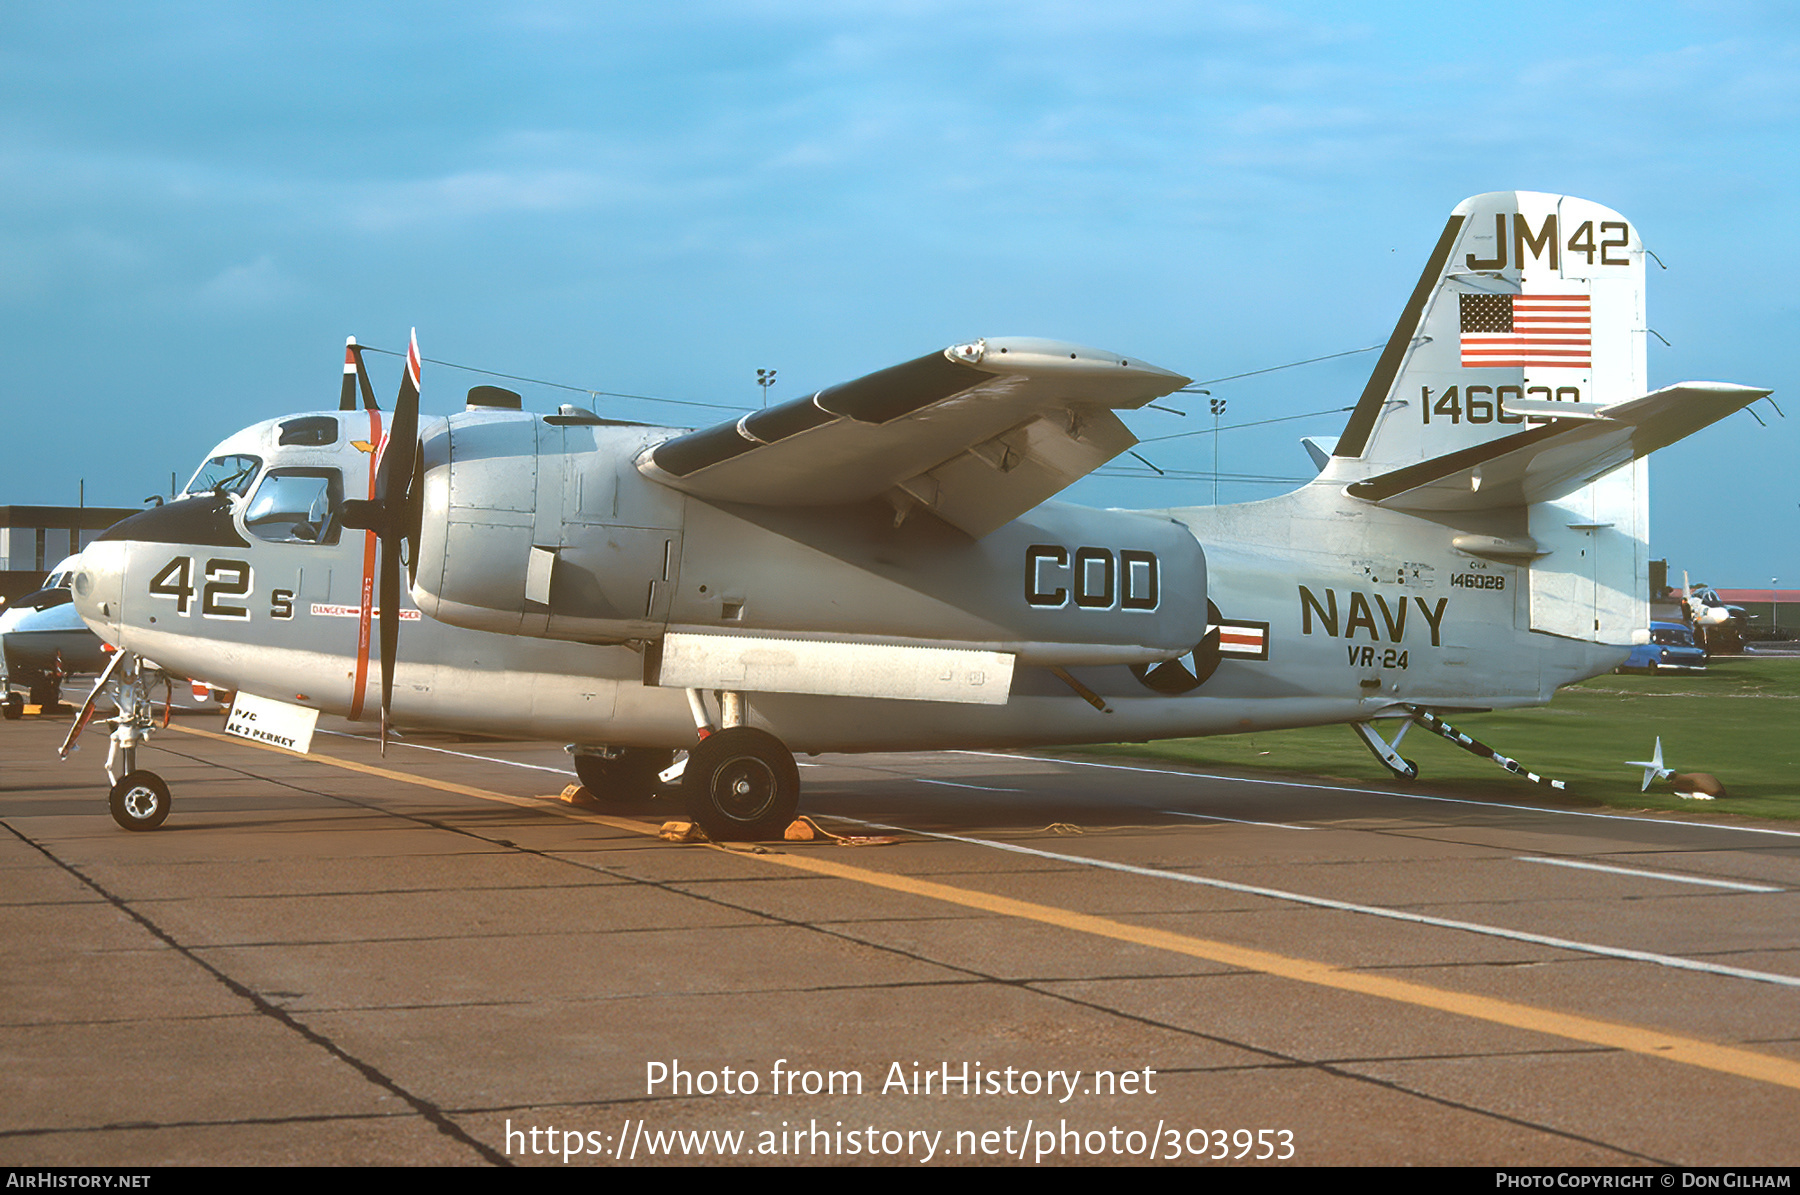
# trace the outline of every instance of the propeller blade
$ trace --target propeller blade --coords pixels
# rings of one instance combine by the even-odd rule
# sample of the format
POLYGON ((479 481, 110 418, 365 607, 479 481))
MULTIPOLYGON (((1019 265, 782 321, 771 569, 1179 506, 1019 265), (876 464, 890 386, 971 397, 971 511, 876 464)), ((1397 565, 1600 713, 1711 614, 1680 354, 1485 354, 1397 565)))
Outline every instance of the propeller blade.
POLYGON ((379 622, 381 665, 382 751, 386 752, 398 635, 400 559, 405 536, 405 520, 400 516, 412 482, 417 445, 418 409, 420 393, 420 362, 415 329, 410 339, 405 369, 389 433, 382 453, 377 482, 377 499, 383 510, 379 588, 379 622))
POLYGON ((347 352, 354 357, 356 374, 359 383, 365 410, 380 410, 374 395, 368 372, 362 356, 363 351, 361 346, 355 343, 354 337, 350 337, 348 343, 347 352))
POLYGON ((383 534, 382 541, 378 598, 381 670, 381 749, 384 757, 388 740, 394 669, 397 657, 399 585, 399 545, 391 536, 383 534))
POLYGON ((420 393, 420 360, 415 331, 410 340, 406 363, 381 465, 381 498, 393 510, 410 483, 417 446, 418 416, 420 393))
POLYGON ((351 411, 356 409, 356 378, 360 371, 354 350, 355 337, 347 337, 340 402, 340 410, 351 411))
POLYGON ((411 585, 416 575, 418 559, 418 547, 421 535, 424 491, 424 458, 421 444, 415 447, 412 475, 395 511, 395 529, 406 545, 407 585, 411 585))

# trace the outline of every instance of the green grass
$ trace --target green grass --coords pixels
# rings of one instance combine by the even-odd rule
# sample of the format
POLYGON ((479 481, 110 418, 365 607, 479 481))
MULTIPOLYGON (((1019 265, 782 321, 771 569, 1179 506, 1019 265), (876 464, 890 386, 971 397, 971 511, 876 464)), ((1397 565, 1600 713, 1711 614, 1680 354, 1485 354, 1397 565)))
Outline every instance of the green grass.
MULTIPOLYGON (((1706 674, 1670 676, 1607 675, 1564 689, 1545 708, 1452 717, 1453 726, 1536 772, 1568 783, 1568 795, 1551 794, 1415 725, 1407 732, 1401 753, 1420 764, 1420 784, 1472 796, 1520 802, 1571 801, 1616 807, 1800 819, 1800 658, 1713 659, 1706 674), (1684 800, 1673 795, 1665 779, 1641 793, 1642 769, 1626 768, 1624 761, 1648 759, 1660 735, 1665 765, 1679 772, 1708 772, 1721 780, 1730 796, 1713 801, 1684 800)), ((1398 783, 1345 725, 1088 748, 1091 753, 1176 760, 1187 764, 1327 777, 1388 787, 1398 783)), ((1398 721, 1379 724, 1389 738, 1400 727, 1398 721)))

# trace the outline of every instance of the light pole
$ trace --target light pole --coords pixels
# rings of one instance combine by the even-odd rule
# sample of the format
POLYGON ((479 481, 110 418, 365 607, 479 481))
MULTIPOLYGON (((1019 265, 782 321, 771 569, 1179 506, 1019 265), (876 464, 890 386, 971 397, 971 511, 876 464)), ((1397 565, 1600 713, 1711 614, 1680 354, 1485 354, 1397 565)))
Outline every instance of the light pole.
POLYGON ((1209 402, 1214 422, 1214 459, 1212 504, 1216 506, 1218 502, 1219 470, 1219 420, 1226 410, 1226 400, 1212 397, 1209 402))
POLYGON ((767 394, 769 387, 774 384, 777 372, 775 369, 760 369, 756 371, 758 384, 762 390, 762 405, 765 409, 767 405, 767 394))

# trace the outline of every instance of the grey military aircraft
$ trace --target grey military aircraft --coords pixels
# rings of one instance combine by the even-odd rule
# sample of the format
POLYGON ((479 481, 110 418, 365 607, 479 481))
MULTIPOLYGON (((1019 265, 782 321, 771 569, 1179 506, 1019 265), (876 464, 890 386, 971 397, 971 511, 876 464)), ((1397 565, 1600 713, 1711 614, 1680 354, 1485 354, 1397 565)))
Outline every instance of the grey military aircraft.
POLYGON ((777 835, 798 809, 797 752, 1029 747, 1348 723, 1397 775, 1416 771, 1373 723, 1443 727, 1444 714, 1547 703, 1559 686, 1609 671, 1647 631, 1647 454, 1749 405, 1768 391, 1712 382, 1647 389, 1643 251, 1636 227, 1608 208, 1567 196, 1503 191, 1465 200, 1450 216, 1357 404, 1316 479, 1283 497, 1235 505, 1133 511, 1081 509, 1049 499, 1137 442, 1118 415, 1181 388, 1189 379, 1132 357, 1039 338, 977 339, 698 431, 629 423, 573 407, 531 415, 512 392, 477 386, 463 411, 419 425, 420 360, 414 342, 394 411, 379 411, 352 341, 339 408, 270 420, 230 436, 209 455, 182 498, 122 521, 81 554, 75 602, 94 631, 121 648, 106 684, 119 704, 108 768, 115 819, 130 829, 158 825, 169 810, 168 788, 134 759, 150 721, 142 695, 152 668, 234 689, 293 711, 389 723, 568 742, 586 786, 601 797, 629 797, 678 777, 693 819, 715 839, 777 835))
POLYGON ((59 705, 62 678, 72 674, 100 672, 106 662, 99 639, 89 630, 73 606, 71 588, 76 557, 68 557, 49 571, 42 587, 5 605, 0 611, 0 713, 9 721, 21 717, 27 699, 12 688, 20 684, 27 689, 30 702, 46 710, 59 705))

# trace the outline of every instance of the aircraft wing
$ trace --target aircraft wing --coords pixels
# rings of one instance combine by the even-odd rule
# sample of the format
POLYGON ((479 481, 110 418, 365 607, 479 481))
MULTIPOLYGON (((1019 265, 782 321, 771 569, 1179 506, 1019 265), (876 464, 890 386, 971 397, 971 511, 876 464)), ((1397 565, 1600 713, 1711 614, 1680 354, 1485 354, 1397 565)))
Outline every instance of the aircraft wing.
POLYGON ((1613 469, 1681 439, 1769 394, 1769 390, 1723 383, 1686 382, 1631 399, 1569 414, 1572 404, 1552 402, 1508 402, 1507 411, 1529 416, 1552 415, 1552 422, 1350 484, 1349 494, 1385 507, 1411 511, 1471 510, 1526 505, 1566 496, 1613 469))
POLYGON ((1048 340, 1008 338, 959 345, 727 422, 672 438, 644 451, 637 468, 655 481, 703 499, 774 506, 836 506, 886 496, 901 513, 920 506, 978 538, 1014 519, 1138 442, 1112 411, 1135 408, 1188 384, 1189 378, 1111 353, 1048 340))

